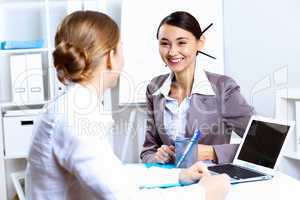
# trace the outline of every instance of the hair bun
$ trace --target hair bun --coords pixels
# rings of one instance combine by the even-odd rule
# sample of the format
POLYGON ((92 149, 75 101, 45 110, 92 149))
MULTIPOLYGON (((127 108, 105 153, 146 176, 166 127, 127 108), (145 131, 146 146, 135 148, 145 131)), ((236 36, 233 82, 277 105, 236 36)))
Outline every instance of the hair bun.
POLYGON ((76 81, 74 82, 80 81, 84 79, 84 74, 85 70, 89 64, 87 55, 85 50, 77 47, 71 43, 63 41, 58 45, 57 45, 55 51, 54 49, 53 55, 54 65, 57 70, 57 75, 60 81, 64 83, 67 81, 76 81))

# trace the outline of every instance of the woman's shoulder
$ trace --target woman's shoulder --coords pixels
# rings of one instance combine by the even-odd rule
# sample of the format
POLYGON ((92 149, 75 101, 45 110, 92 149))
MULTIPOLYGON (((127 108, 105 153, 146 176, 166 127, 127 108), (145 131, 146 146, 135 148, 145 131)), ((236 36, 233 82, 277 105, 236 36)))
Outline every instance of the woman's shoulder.
POLYGON ((234 79, 226 75, 218 74, 206 71, 205 72, 206 74, 208 79, 213 86, 218 88, 222 87, 221 88, 235 87, 238 86, 234 79))
POLYGON ((168 77, 171 74, 169 73, 165 74, 163 74, 155 77, 151 80, 147 87, 147 92, 151 92, 149 93, 152 94, 162 86, 164 82, 168 77))
POLYGON ((69 115, 75 115, 73 114, 75 110, 74 103, 71 102, 75 99, 70 96, 69 92, 65 92, 57 96, 47 103, 44 107, 44 111, 40 116, 41 120, 50 124, 54 124, 56 125, 52 127, 56 127, 56 128, 65 123, 69 123, 69 119, 74 119, 74 117, 69 115))
POLYGON ((205 71, 206 74, 209 81, 212 82, 224 82, 233 80, 234 79, 226 75, 214 73, 207 71, 205 71))

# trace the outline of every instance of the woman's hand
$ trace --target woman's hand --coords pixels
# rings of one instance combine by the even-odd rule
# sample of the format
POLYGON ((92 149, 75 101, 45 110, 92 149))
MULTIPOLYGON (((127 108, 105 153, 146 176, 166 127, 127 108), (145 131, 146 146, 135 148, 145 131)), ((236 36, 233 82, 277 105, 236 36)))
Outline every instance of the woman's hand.
POLYGON ((204 176, 203 177, 199 183, 202 185, 205 191, 206 196, 205 200, 224 200, 230 188, 230 180, 229 176, 225 174, 220 174, 222 175, 204 176))
POLYGON ((230 188, 230 179, 228 175, 224 174, 218 175, 214 175, 212 176, 209 172, 207 168, 203 163, 199 161, 189 168, 188 169, 184 169, 180 172, 179 179, 180 183, 183 184, 187 184, 194 183, 200 180, 199 184, 204 188, 206 196, 206 200, 224 200, 230 188))
POLYGON ((184 185, 190 184, 194 183, 198 181, 203 177, 206 176, 210 176, 210 174, 206 166, 200 161, 199 161, 193 165, 189 168, 186 169, 182 169, 179 175, 179 182, 184 185))
POLYGON ((216 154, 214 150, 213 146, 209 145, 198 144, 198 160, 209 160, 216 161, 217 159, 216 154))
POLYGON ((161 163, 167 163, 173 160, 174 158, 175 151, 175 147, 172 145, 168 146, 166 145, 162 145, 159 149, 158 147, 157 153, 156 151, 155 158, 156 162, 161 163))

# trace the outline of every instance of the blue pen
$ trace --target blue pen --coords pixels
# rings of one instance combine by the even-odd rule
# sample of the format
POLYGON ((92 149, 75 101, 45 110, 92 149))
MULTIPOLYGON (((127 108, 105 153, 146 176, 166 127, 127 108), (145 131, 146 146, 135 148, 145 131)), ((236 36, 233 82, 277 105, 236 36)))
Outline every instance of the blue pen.
POLYGON ((202 135, 201 131, 198 129, 196 129, 189 143, 183 153, 176 165, 177 168, 180 167, 180 166, 191 149, 193 145, 193 144, 197 142, 198 144, 198 139, 199 141, 202 135))

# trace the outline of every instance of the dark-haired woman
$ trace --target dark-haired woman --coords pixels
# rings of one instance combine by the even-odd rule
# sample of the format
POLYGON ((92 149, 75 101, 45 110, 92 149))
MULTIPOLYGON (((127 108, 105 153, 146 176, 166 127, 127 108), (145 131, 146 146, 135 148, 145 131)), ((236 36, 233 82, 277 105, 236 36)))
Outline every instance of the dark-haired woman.
POLYGON ((199 53, 203 48, 205 43, 205 39, 198 22, 192 15, 186 12, 177 11, 171 14, 163 19, 158 28, 157 34, 157 38, 159 42, 159 52, 163 61, 171 71, 171 73, 155 77, 148 86, 146 94, 147 98, 147 127, 145 140, 141 154, 141 159, 145 162, 158 162, 163 163, 174 162, 174 139, 177 137, 191 137, 196 129, 200 129, 203 135, 198 144, 198 160, 208 160, 220 163, 227 163, 232 161, 238 146, 237 144, 229 144, 232 131, 236 132, 241 137, 254 110, 247 103, 240 93, 240 88, 233 79, 229 77, 208 72, 203 70, 201 63, 197 63, 197 56, 203 56, 199 53))
POLYGON ((103 111, 101 99, 105 90, 115 85, 123 65, 123 57, 120 42, 120 35, 118 27, 114 21, 106 15, 98 12, 88 11, 77 11, 67 16, 57 30, 55 41, 55 49, 53 53, 54 64, 59 80, 66 84, 67 90, 47 106, 46 112, 41 115, 35 126, 33 141, 29 152, 26 176, 26 195, 28 200, 89 200, 93 199, 110 200, 134 200, 147 199, 151 200, 168 199, 172 200, 177 198, 184 199, 223 199, 229 187, 229 179, 227 175, 210 176, 205 166, 199 162, 188 169, 182 170, 177 170, 134 168, 128 168, 121 163, 114 153, 106 137, 111 131, 112 117, 103 111), (150 184, 165 183, 192 183, 197 181, 201 178, 200 184, 179 188, 175 193, 171 190, 140 190, 139 188, 151 180, 150 184))

